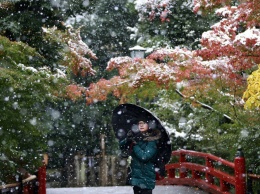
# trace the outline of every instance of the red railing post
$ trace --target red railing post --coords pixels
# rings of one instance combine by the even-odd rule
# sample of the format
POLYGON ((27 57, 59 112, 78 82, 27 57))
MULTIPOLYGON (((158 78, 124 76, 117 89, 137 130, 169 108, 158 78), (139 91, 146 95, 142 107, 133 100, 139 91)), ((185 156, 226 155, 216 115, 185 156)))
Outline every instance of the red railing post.
POLYGON ((48 163, 48 156, 47 154, 43 154, 43 166, 41 166, 38 170, 38 177, 39 187, 38 194, 46 194, 46 167, 48 163))
POLYGON ((230 190, 230 188, 228 184, 226 184, 228 183, 222 180, 220 180, 220 189, 222 192, 226 192, 230 190))
POLYGON ((180 152, 179 160, 180 166, 179 172, 180 176, 180 178, 186 178, 187 176, 187 169, 181 166, 182 163, 185 162, 186 162, 186 155, 185 154, 180 152))
MULTIPOLYGON (((214 184, 214 177, 208 173, 206 171, 206 181, 210 184, 214 184)), ((213 160, 209 159, 211 158, 206 157, 206 166, 209 168, 214 168, 213 160)))
POLYGON ((195 179, 199 179, 200 178, 200 174, 199 171, 192 170, 192 178, 195 179))
POLYGON ((235 179, 235 193, 238 194, 245 194, 246 192, 246 175, 245 160, 243 152, 242 153, 241 149, 238 149, 236 156, 234 160, 235 179))
POLYGON ((175 178, 175 169, 169 169, 168 172, 168 177, 171 178, 175 178))
POLYGON ((38 171, 38 179, 39 187, 38 194, 46 194, 46 166, 45 164, 39 168, 38 171))

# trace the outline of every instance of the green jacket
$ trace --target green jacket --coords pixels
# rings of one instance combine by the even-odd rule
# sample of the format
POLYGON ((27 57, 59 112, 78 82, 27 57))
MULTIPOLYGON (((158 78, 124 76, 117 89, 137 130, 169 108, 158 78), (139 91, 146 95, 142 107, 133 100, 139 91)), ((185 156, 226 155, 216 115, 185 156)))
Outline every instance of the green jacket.
MULTIPOLYGON (((145 138, 136 142, 137 143, 133 146, 129 146, 131 150, 130 154, 132 158, 130 167, 131 169, 131 173, 130 184, 134 186, 137 186, 144 189, 154 189, 155 185, 155 179, 156 177, 154 164, 157 152, 157 141, 160 137, 160 132, 156 136, 158 137, 151 137, 145 138)), ((125 146, 128 142, 124 140, 120 142, 120 148, 125 147, 125 146)))

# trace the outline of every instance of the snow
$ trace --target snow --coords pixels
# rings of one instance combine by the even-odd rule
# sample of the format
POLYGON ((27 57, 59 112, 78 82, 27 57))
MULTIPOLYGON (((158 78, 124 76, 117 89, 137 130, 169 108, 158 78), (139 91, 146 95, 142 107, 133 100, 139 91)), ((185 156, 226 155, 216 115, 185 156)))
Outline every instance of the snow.
MULTIPOLYGON (((22 71, 26 71, 36 74, 40 74, 46 77, 46 78, 50 78, 52 76, 55 78, 66 78, 66 75, 63 70, 59 69, 60 68, 55 68, 56 73, 52 73, 50 70, 50 68, 45 66, 45 67, 36 68, 28 66, 23 65, 25 64, 20 63, 16 65, 18 66, 17 67, 21 69, 22 71)), ((60 67, 65 69, 65 67, 61 66, 60 67)))
MULTIPOLYGON (((218 15, 220 15, 224 17, 230 17, 232 15, 233 11, 228 7, 223 7, 218 9, 214 12, 218 15)), ((234 9, 238 8, 234 6, 235 7, 231 7, 234 9)))
MULTIPOLYGON (((129 194, 133 193, 133 190, 131 186, 113 186, 109 187, 92 187, 72 188, 47 188, 47 194, 79 194, 77 193, 84 194, 129 194)), ((205 194, 207 193, 203 191, 196 188, 183 186, 156 186, 154 190, 153 189, 153 194, 201 194, 205 194)))
POLYGON ((216 70, 216 68, 221 66, 223 69, 226 68, 228 69, 228 65, 227 65, 230 59, 227 57, 222 57, 220 58, 219 58, 215 60, 206 61, 202 61, 201 64, 206 67, 208 67, 213 70, 216 70))
MULTIPOLYGON (((244 32, 237 35, 234 41, 235 42, 240 42, 238 43, 245 45, 243 46, 247 46, 247 41, 250 40, 255 40, 256 44, 253 46, 258 46, 259 48, 260 44, 260 29, 256 29, 254 26, 254 28, 250 28, 248 29, 244 32)), ((253 49, 252 47, 251 49, 253 49)))

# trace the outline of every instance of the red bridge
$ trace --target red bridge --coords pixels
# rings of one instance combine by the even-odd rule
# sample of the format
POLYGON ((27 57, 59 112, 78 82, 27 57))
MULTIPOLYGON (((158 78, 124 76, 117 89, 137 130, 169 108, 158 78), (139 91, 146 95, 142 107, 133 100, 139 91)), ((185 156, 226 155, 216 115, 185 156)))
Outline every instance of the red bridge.
MULTIPOLYGON (((260 182, 260 175, 249 173, 246 172, 245 159, 241 150, 238 150, 233 162, 228 161, 211 154, 187 150, 178 150, 172 152, 172 159, 170 163, 166 165, 167 177, 163 178, 158 177, 155 193, 161 193, 161 191, 168 194, 175 193, 175 189, 178 189, 178 193, 196 193, 192 189, 188 192, 186 187, 180 187, 183 186, 196 187, 206 192, 214 194, 227 194, 231 193, 242 194, 253 194, 252 186, 254 182, 260 182), (167 190, 161 186, 166 186, 167 190)), ((36 176, 32 176, 24 180, 22 180, 18 183, 0 186, 0 193, 8 193, 13 192, 27 194, 46 194, 47 190, 49 194, 59 193, 63 193, 63 189, 46 189, 46 164, 40 168, 36 176)), ((96 188, 91 190, 85 187, 83 188, 71 188, 70 193, 92 193, 90 192, 98 193, 100 189, 104 193, 104 189, 113 193, 128 193, 132 189, 129 187, 118 187, 96 188)))
POLYGON ((246 194, 246 179, 247 177, 245 165, 245 159, 242 152, 239 149, 233 163, 210 154, 187 150, 178 150, 172 152, 172 157, 178 157, 178 161, 174 163, 166 164, 167 177, 163 179, 159 179, 157 182, 157 185, 187 185, 200 188, 205 191, 215 194, 226 194, 231 193, 231 190, 234 190, 236 194, 246 194))

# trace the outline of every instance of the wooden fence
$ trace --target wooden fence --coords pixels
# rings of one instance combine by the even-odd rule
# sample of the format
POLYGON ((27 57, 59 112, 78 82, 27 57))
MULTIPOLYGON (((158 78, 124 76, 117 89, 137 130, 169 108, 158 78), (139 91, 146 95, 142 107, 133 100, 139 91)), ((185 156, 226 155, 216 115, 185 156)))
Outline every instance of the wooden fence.
POLYGON ((109 186, 122 185, 121 181, 125 179, 126 169, 127 171, 126 164, 126 160, 116 156, 105 155, 103 156, 92 156, 76 155, 74 158, 74 167, 72 164, 71 167, 75 169, 70 170, 72 176, 69 176, 68 182, 68 186, 109 186))
POLYGON ((126 181, 127 171, 127 162, 125 158, 120 158, 119 156, 107 155, 87 156, 83 154, 78 154, 73 156, 67 160, 68 162, 64 169, 58 169, 48 170, 47 183, 49 187, 72 187, 93 186, 116 186, 125 185, 126 181), (54 175, 58 173, 58 176, 54 175), (60 182, 63 178, 62 183, 60 182))
POLYGON ((253 194, 255 193, 260 194, 260 175, 254 174, 253 175, 253 171, 251 169, 248 171, 247 178, 247 194, 253 194), (256 188, 257 188, 257 192, 256 189, 255 190, 254 192, 254 188, 256 188))
POLYGON ((46 165, 43 165, 43 166, 39 168, 37 173, 35 174, 37 175, 31 175, 28 177, 24 179, 23 180, 20 176, 17 183, 15 183, 3 185, 0 186, 0 194, 10 194, 8 193, 17 194, 46 194, 46 165))

